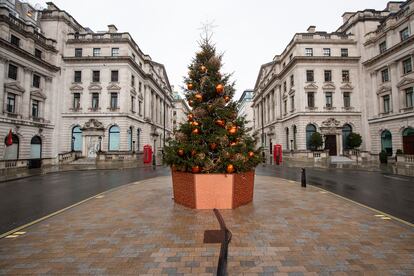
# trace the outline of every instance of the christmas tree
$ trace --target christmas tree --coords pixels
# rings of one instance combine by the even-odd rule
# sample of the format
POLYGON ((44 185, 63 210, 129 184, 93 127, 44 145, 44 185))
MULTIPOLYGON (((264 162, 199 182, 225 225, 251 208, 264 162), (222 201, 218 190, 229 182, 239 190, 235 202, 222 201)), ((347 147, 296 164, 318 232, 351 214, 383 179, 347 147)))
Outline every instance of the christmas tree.
POLYGON ((221 74, 220 70, 222 66, 222 55, 217 55, 215 46, 211 43, 210 38, 206 36, 199 44, 201 49, 196 55, 189 67, 188 77, 185 78, 186 88, 185 96, 193 111, 188 116, 188 122, 181 124, 174 134, 175 138, 169 140, 165 148, 164 162, 171 166, 173 170, 196 173, 234 173, 252 171, 262 160, 261 149, 256 149, 256 141, 247 132, 251 129, 246 128, 246 119, 238 116, 238 104, 232 100, 235 91, 234 82, 230 82, 231 74, 221 74))

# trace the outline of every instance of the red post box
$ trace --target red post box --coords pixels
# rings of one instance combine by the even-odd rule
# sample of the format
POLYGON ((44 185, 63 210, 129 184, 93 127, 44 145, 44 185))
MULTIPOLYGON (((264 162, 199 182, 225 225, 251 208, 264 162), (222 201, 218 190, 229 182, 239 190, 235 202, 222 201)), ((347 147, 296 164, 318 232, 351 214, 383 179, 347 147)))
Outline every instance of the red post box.
POLYGON ((144 158, 143 156, 144 160, 143 159, 144 163, 144 164, 151 163, 152 161, 152 147, 149 145, 144 145, 144 158))
POLYGON ((283 156, 282 149, 282 145, 278 144, 274 145, 273 155, 275 163, 278 165, 280 165, 282 162, 282 154, 283 156))

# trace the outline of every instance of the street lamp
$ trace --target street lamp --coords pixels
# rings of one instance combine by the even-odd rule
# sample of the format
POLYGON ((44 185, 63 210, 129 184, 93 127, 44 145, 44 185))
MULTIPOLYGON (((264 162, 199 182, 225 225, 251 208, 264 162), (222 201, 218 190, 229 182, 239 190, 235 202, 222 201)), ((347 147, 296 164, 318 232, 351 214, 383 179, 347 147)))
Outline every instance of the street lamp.
POLYGON ((153 168, 155 171, 156 167, 156 158, 155 160, 156 156, 155 152, 156 148, 156 136, 154 136, 154 143, 153 154, 152 158, 153 160, 152 164, 153 162, 153 168))
POLYGON ((102 136, 99 136, 98 140, 99 138, 99 153, 101 153, 102 149, 101 151, 102 145, 102 136))
POLYGON ((75 138, 73 135, 71 141, 72 142, 71 147, 71 151, 74 152, 74 148, 75 138))
POLYGON ((132 148, 134 149, 132 151, 134 155, 135 151, 135 141, 132 142, 133 146, 132 148))

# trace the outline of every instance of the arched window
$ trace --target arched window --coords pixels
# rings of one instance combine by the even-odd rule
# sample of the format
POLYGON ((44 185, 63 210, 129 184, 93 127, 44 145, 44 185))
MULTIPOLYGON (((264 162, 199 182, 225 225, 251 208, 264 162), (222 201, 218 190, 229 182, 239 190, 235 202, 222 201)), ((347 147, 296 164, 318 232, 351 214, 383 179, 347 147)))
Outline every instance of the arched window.
POLYGON ((41 158, 42 152, 42 142, 40 137, 38 136, 34 136, 31 140, 31 151, 30 158, 33 159, 37 159, 41 158))
POLYGON ((297 133, 297 128, 295 124, 293 127, 293 149, 296 150, 297 148, 297 137, 296 139, 297 133))
POLYGON ((286 130, 286 149, 289 150, 289 128, 286 128, 285 132, 286 130))
POLYGON ((138 128, 137 131, 137 151, 140 151, 140 141, 141 129, 138 128))
POLYGON ((382 151, 384 151, 390 156, 391 156, 393 152, 392 145, 392 136, 390 131, 386 130, 384 130, 381 134, 381 147, 382 151))
POLYGON ((403 130, 403 153, 406 154, 414 154, 414 128, 409 127, 403 130))
POLYGON ((72 138, 71 136, 72 142, 72 151, 82 151, 82 131, 80 127, 81 126, 75 126, 72 130, 72 138))
POLYGON ((7 143, 6 143, 8 135, 6 136, 4 140, 5 146, 5 152, 4 159, 7 160, 17 160, 19 157, 19 139, 17 135, 16 134, 12 134, 12 145, 7 146, 7 143))
POLYGON ((306 127, 306 148, 307 150, 311 150, 311 147, 310 142, 312 134, 316 132, 316 127, 312 124, 308 124, 306 127))
POLYGON ((115 126, 110 127, 109 132, 109 142, 108 140, 109 151, 119 151, 120 143, 120 129, 118 126, 114 125, 115 126))
POLYGON ((345 124, 342 129, 342 134, 343 148, 345 149, 349 149, 348 142, 348 137, 351 132, 352 134, 352 128, 349 124, 345 124))
POLYGON ((130 127, 127 132, 128 136, 128 150, 130 151, 134 150, 132 148, 132 131, 133 131, 132 127, 130 127))

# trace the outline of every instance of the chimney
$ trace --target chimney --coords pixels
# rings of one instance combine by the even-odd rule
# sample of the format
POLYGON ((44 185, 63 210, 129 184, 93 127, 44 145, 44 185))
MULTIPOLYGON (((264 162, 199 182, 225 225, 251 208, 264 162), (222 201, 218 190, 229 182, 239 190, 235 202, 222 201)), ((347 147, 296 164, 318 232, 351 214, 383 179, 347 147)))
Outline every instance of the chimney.
POLYGON ((316 26, 311 25, 311 26, 308 27, 307 32, 310 33, 315 33, 316 31, 316 26))
POLYGON ((108 32, 111 33, 117 33, 118 30, 116 26, 112 24, 110 25, 108 25, 108 32))
POLYGON ((346 12, 342 15, 343 23, 344 23, 351 17, 355 14, 352 12, 346 12))
POLYGON ((47 5, 47 10, 52 11, 59 11, 60 9, 52 2, 48 2, 46 3, 47 5))

